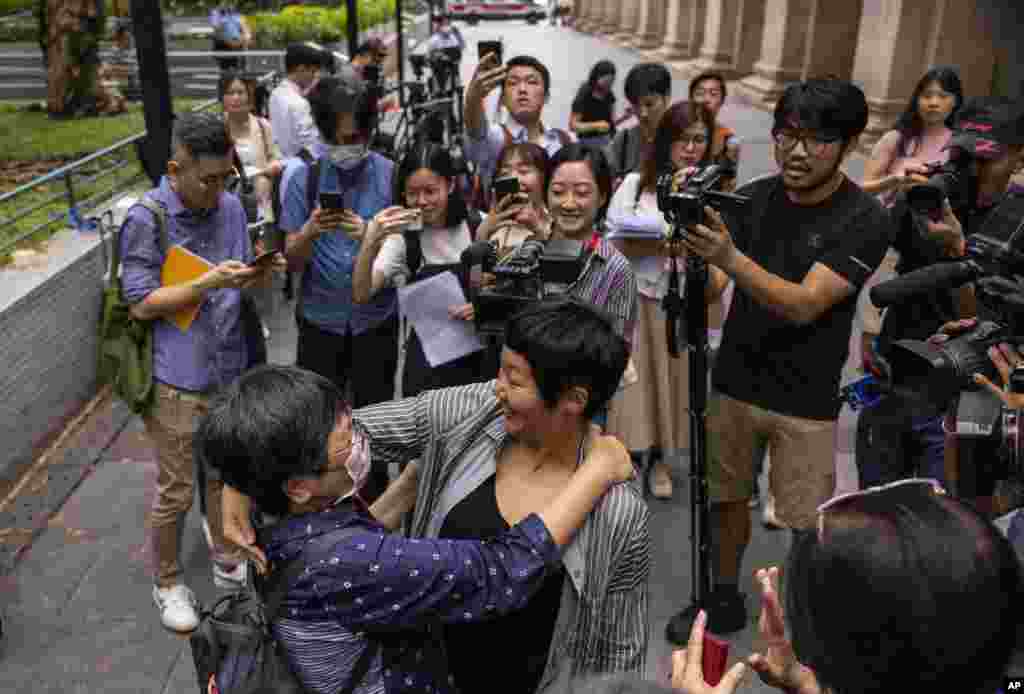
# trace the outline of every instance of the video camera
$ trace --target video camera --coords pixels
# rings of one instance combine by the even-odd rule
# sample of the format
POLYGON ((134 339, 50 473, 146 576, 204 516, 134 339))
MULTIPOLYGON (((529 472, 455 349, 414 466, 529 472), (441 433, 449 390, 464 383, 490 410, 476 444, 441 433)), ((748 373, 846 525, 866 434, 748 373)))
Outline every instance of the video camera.
POLYGON ((977 160, 964 148, 954 148, 951 152, 951 157, 946 163, 933 163, 928 166, 928 182, 911 187, 906 193, 907 203, 912 210, 920 214, 934 218, 940 218, 944 199, 948 199, 954 209, 964 207, 973 199, 977 178, 977 160))
POLYGON ((736 177, 736 165, 728 160, 701 168, 689 177, 681 190, 676 190, 674 173, 664 173, 657 179, 657 202, 659 209, 673 228, 673 240, 680 238, 688 227, 703 223, 705 205, 717 210, 727 205, 741 206, 750 201, 747 197, 719 191, 723 182, 736 177))
POLYGON ((476 330, 481 337, 502 340, 508 318, 531 303, 552 296, 564 293, 582 272, 588 255, 585 244, 567 239, 554 239, 546 241, 526 241, 510 256, 499 262, 495 247, 487 241, 474 242, 462 255, 461 259, 471 288, 476 330), (482 281, 484 272, 494 275, 494 283, 483 287, 482 281))
MULTIPOLYGON (((884 308, 923 294, 952 289, 974 281, 976 298, 990 319, 981 321, 969 332, 938 344, 919 340, 898 340, 891 344, 886 391, 912 399, 919 399, 944 410, 955 405, 957 413, 957 434, 983 436, 993 434, 1004 439, 1004 451, 1009 457, 1011 475, 1024 478, 1024 461, 1017 423, 1020 413, 1003 409, 1000 402, 973 382, 973 375, 980 372, 998 384, 999 376, 987 354, 988 348, 1001 342, 1024 345, 1024 196, 1010 195, 991 212, 979 232, 969 237, 966 256, 963 260, 932 265, 880 284, 870 290, 870 298, 877 307, 884 308)), ((1024 391, 1024 382, 1017 385, 1024 391)))

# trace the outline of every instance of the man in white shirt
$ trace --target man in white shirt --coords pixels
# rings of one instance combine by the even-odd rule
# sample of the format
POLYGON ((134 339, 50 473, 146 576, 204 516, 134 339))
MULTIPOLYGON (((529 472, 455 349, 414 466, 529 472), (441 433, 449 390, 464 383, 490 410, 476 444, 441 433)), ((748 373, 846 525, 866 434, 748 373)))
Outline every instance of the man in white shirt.
POLYGON ((313 149, 320 141, 320 135, 313 121, 310 106, 305 94, 319 77, 326 55, 322 49, 309 43, 297 43, 287 46, 285 57, 286 78, 272 91, 269 107, 271 124, 274 139, 285 158, 296 157, 303 148, 313 149))

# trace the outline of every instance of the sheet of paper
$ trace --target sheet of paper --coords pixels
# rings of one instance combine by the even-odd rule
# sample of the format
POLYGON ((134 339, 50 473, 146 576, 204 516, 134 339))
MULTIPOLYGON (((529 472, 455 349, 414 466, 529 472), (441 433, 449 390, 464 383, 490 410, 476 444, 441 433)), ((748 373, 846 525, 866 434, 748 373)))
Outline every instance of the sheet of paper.
POLYGON ((450 318, 449 307, 468 303, 458 280, 452 272, 444 272, 399 288, 398 293, 401 312, 410 321, 420 340, 428 363, 433 367, 449 362, 476 351, 483 349, 472 322, 450 318))

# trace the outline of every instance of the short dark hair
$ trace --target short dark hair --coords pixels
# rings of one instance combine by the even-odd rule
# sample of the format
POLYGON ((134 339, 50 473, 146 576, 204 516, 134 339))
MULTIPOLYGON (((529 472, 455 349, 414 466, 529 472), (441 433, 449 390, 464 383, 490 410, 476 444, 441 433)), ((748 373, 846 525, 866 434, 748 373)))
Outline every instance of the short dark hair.
MULTIPOLYGON (((421 142, 413 146, 400 163, 393 177, 394 183, 393 199, 399 204, 404 204, 407 179, 418 170, 424 168, 429 170, 451 183, 456 181, 458 175, 453 158, 446 147, 432 142, 421 142)), ((445 223, 447 227, 454 227, 467 219, 468 211, 466 203, 459 186, 457 184, 448 195, 447 212, 445 223)))
POLYGON ((375 117, 375 106, 365 83, 354 76, 332 77, 320 78, 307 97, 310 103, 313 119, 325 142, 334 143, 337 127, 337 119, 340 114, 351 113, 355 115, 356 127, 360 133, 369 134, 373 128, 375 117))
POLYGON ((172 139, 172 157, 176 156, 176 151, 182 147, 192 158, 211 157, 226 157, 231 153, 233 145, 223 115, 206 112, 189 112, 175 118, 172 139))
POLYGON ((574 297, 557 297, 532 304, 511 317, 506 327, 505 347, 522 355, 529 364, 542 398, 549 407, 553 407, 564 393, 575 386, 589 389, 589 399, 583 414, 588 420, 600 412, 616 392, 626 367, 628 352, 626 341, 616 333, 612 319, 599 309, 574 297))
POLYGON ((868 119, 868 108, 864 92, 850 81, 828 77, 824 78, 815 78, 788 86, 777 103, 774 112, 774 129, 780 129, 789 126, 790 121, 795 120, 800 128, 823 132, 842 139, 846 143, 860 135, 865 129, 868 119))
POLYGON ((909 484, 842 501, 825 513, 821 532, 796 533, 786 575, 787 617, 797 660, 814 670, 821 686, 839 694, 880 694, 904 689, 967 692, 993 691, 1015 648, 1023 600, 1020 564, 1012 546, 994 525, 965 503, 931 491, 931 486, 909 484))
POLYGON ((645 96, 652 95, 667 97, 671 95, 671 86, 672 80, 671 73, 663 63, 642 63, 633 67, 627 74, 624 85, 624 92, 626 97, 630 102, 637 103, 645 96))
POLYGON ((256 80, 252 74, 242 72, 238 70, 230 69, 222 72, 218 81, 217 94, 217 98, 222 101, 231 84, 238 80, 245 86, 250 102, 250 109, 253 109, 255 100, 256 80))
POLYGON ((727 96, 727 84, 725 78, 721 73, 713 71, 706 71, 697 75, 690 83, 688 93, 691 100, 693 99, 694 92, 699 85, 704 81, 717 80, 721 86, 723 101, 727 96))
POLYGON ((586 162, 590 168, 599 189, 605 195, 605 203, 598 215, 598 219, 602 218, 612 197, 612 171, 606 156, 601 148, 575 142, 564 146, 555 153, 548 161, 547 173, 545 177, 545 200, 547 196, 547 190, 557 171, 563 164, 575 162, 586 162))
POLYGON ((280 516, 287 513, 289 503, 283 485, 290 479, 320 475, 328 461, 328 438, 336 426, 338 417, 350 408, 343 393, 329 380, 312 372, 293 366, 267 365, 248 371, 213 398, 207 411, 199 420, 195 436, 195 451, 200 462, 218 469, 224 482, 252 498, 262 511, 280 516))
POLYGON ((285 53, 285 68, 286 72, 290 72, 302 66, 322 67, 329 59, 329 53, 320 48, 307 42, 288 44, 285 53))
POLYGON ((527 67, 535 70, 541 75, 544 86, 545 95, 550 94, 550 85, 551 81, 549 69, 540 61, 532 56, 520 55, 512 58, 506 61, 506 68, 510 69, 514 67, 527 67))

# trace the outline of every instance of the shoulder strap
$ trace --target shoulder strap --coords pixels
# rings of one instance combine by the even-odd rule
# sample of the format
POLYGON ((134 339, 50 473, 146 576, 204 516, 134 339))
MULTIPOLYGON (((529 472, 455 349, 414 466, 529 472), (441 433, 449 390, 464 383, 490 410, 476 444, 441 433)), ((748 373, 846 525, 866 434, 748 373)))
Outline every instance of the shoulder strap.
POLYGON ((138 204, 150 211, 154 216, 157 224, 159 240, 159 247, 162 254, 166 255, 167 250, 169 245, 166 226, 166 211, 164 206, 147 195, 143 195, 138 201, 138 204))
POLYGON ((511 133, 506 124, 500 124, 504 134, 504 146, 507 147, 513 143, 513 137, 511 133))
POLYGON ((410 271, 411 276, 415 276, 422 265, 423 259, 421 232, 407 229, 402 231, 406 249, 406 264, 410 271))
POLYGON ((269 164, 272 158, 272 153, 270 144, 267 133, 267 123, 264 118, 257 116, 257 121, 263 143, 265 161, 269 164))
POLYGON ((308 170, 307 171, 307 202, 309 213, 312 213, 317 201, 318 195, 320 168, 320 159, 315 159, 311 161, 307 161, 308 170))
POLYGON ((623 136, 620 144, 619 155, 619 175, 622 176, 626 174, 627 159, 629 148, 629 138, 633 128, 630 128, 623 131, 623 136))

